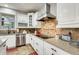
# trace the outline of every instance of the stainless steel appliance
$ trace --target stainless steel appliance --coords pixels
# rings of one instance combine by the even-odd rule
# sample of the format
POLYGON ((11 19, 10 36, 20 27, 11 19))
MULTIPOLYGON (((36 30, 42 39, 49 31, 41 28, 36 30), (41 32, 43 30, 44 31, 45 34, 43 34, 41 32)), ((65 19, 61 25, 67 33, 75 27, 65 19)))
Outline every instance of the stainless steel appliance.
POLYGON ((43 21, 52 19, 56 19, 56 16, 52 14, 51 15, 50 7, 51 7, 49 3, 47 3, 45 4, 43 10, 42 8, 39 15, 38 13, 38 21, 43 21))
POLYGON ((26 34, 22 34, 18 33, 17 35, 16 33, 16 47, 22 46, 26 44, 26 36, 25 38, 26 34))

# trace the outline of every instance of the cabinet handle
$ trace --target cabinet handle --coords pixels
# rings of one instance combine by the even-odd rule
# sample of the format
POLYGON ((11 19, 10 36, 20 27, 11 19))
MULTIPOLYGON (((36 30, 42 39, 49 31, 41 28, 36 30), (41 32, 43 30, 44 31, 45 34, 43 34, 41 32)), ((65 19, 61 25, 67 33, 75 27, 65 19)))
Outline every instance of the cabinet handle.
POLYGON ((55 49, 51 48, 53 51, 57 52, 55 49))
POLYGON ((50 55, 55 55, 53 53, 50 55))
POLYGON ((32 41, 32 38, 31 39, 32 41))

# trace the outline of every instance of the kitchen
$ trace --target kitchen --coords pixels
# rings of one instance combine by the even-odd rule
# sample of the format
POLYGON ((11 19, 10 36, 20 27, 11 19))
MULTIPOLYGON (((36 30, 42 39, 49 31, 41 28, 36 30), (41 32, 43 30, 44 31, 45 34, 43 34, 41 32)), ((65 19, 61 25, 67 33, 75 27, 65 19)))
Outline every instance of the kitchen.
POLYGON ((79 15, 79 4, 77 3, 0 3, 0 55, 79 55, 79 19, 78 21, 79 17, 78 17, 79 15))

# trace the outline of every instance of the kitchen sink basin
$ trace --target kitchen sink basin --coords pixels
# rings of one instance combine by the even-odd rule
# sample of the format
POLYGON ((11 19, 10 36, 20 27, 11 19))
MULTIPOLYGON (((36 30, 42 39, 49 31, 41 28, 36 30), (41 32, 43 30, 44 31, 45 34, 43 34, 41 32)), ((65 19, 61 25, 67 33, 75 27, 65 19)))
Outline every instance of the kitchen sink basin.
POLYGON ((70 43, 68 43, 72 46, 77 47, 79 48, 79 41, 70 41, 70 43))

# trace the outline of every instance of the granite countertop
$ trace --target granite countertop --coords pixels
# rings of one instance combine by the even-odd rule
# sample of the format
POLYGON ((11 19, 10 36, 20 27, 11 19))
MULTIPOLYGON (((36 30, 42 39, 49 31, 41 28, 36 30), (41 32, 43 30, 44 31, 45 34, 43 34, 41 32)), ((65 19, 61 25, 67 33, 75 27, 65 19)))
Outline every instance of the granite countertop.
POLYGON ((45 41, 52 45, 53 45, 69 53, 73 55, 79 55, 79 48, 74 46, 72 46, 69 44, 70 43, 59 39, 51 38, 49 39, 43 40, 45 41))
POLYGON ((44 39, 33 34, 30 35, 33 35, 48 43, 57 47, 67 52, 72 55, 79 55, 79 48, 71 45, 70 46, 69 42, 59 39, 53 38, 44 39))
MULTIPOLYGON (((44 39, 40 37, 38 38, 40 38, 44 41, 49 43, 50 44, 55 46, 69 53, 73 55, 79 55, 79 48, 71 45, 70 44, 69 42, 59 39, 53 38, 44 39)), ((37 35, 37 37, 38 37, 38 36, 37 35)))

